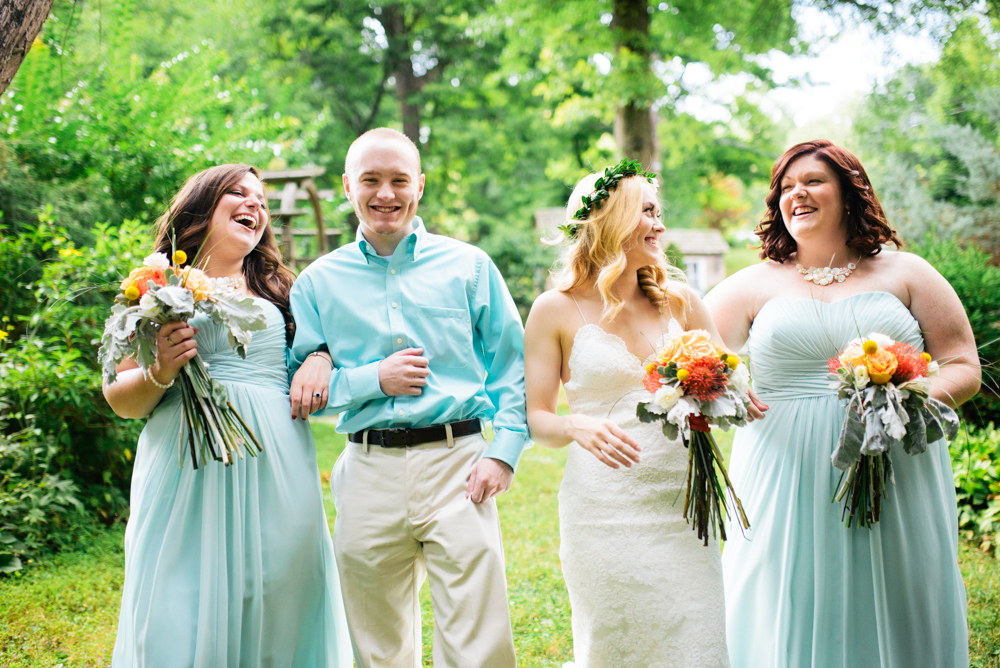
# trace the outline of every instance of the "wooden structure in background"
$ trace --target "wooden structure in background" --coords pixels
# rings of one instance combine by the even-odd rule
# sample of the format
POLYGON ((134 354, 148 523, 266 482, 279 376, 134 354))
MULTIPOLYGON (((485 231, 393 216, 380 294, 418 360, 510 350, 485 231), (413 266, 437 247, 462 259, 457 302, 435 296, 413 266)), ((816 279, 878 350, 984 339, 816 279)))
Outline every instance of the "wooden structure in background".
POLYGON ((280 225, 280 242, 284 262, 298 271, 337 246, 337 239, 343 230, 326 230, 320 203, 322 199, 331 199, 334 195, 334 190, 318 190, 314 181, 326 172, 322 167, 262 172, 269 202, 278 202, 278 206, 270 205, 271 217, 275 224, 280 225), (297 229, 293 226, 294 218, 305 215, 314 217, 315 230, 297 229), (307 251, 300 256, 297 239, 315 238, 315 255, 307 251))

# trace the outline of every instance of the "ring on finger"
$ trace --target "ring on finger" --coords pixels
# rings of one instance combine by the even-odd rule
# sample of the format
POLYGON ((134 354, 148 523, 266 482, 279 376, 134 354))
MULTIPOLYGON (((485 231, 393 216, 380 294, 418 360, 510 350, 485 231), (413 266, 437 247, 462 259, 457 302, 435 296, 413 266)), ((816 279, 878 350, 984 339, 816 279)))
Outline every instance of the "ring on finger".
POLYGON ((316 393, 312 396, 315 398, 320 398, 322 397, 322 393, 316 393))

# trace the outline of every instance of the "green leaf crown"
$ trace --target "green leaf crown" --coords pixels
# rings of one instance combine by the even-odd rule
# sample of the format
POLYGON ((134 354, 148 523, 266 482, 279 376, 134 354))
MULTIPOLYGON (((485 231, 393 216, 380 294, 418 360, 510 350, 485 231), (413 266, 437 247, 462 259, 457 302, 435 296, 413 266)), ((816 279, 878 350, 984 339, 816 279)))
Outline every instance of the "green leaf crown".
MULTIPOLYGON (((621 179, 633 176, 641 176, 651 183, 656 179, 656 174, 643 171, 643 165, 637 160, 629 160, 624 158, 613 167, 607 167, 602 175, 595 183, 595 190, 589 195, 582 197, 582 205, 574 214, 573 219, 583 221, 587 220, 593 210, 602 208, 601 202, 610 196, 610 190, 617 187, 621 179)), ((580 223, 567 223, 558 227, 566 236, 572 239, 578 234, 580 223)))

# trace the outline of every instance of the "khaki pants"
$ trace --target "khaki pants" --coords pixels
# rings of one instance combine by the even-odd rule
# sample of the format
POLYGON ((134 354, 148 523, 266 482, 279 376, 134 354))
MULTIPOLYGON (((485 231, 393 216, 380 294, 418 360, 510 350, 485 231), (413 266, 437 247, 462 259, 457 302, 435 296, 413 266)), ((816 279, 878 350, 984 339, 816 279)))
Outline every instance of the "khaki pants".
POLYGON ((480 505, 465 498, 468 474, 486 450, 487 442, 478 434, 455 439, 451 448, 446 440, 407 448, 385 448, 348 443, 334 470, 332 485, 337 514, 333 539, 358 668, 419 668, 421 664, 421 620, 418 593, 425 577, 429 576, 435 623, 433 657, 435 668, 512 668, 516 666, 508 605, 500 526, 494 498, 480 505))

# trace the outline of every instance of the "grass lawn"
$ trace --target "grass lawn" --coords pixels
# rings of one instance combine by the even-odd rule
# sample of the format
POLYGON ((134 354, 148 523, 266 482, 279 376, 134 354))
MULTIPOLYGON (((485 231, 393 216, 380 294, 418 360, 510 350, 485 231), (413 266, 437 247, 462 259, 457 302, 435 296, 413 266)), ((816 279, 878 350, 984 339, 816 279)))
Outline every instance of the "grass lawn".
MULTIPOLYGON (((102 533, 81 550, 59 555, 19 575, 0 580, 0 666, 7 668, 62 666, 66 668, 110 666, 123 572, 122 529, 118 527, 102 533)), ((572 659, 569 603, 559 567, 557 495, 567 452, 535 447, 525 453, 512 490, 498 500, 504 530, 510 605, 519 665, 526 668, 557 667, 572 659)), ((972 668, 1000 668, 1000 564, 997 559, 963 543, 960 548, 960 561, 968 592, 972 668)), ((343 447, 343 436, 336 435, 330 423, 314 422, 320 469, 326 479, 343 447)), ((423 593, 425 665, 430 665, 431 623, 430 603, 426 585, 423 593)), ((324 485, 324 500, 332 528, 334 511, 328 485, 324 485)), ((731 446, 731 434, 717 434, 720 446, 727 454, 731 446)))

